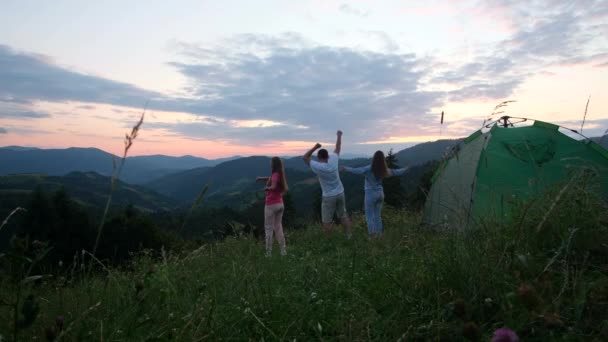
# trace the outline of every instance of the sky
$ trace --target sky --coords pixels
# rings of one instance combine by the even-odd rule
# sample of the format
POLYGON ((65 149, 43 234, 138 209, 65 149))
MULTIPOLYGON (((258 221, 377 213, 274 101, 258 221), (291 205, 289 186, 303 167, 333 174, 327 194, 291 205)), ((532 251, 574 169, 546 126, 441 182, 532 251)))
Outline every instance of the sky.
POLYGON ((588 98, 589 102, 582 134, 600 137, 608 128, 608 0, 366 1, 311 0, 307 1, 202 1, 157 1, 3 0, 0 4, 0 146, 15 145, 45 148, 94 147, 122 155, 124 136, 145 112, 144 123, 129 155, 190 155, 213 158, 241 155, 300 155, 317 142, 332 147, 337 129, 343 130, 343 153, 370 154, 376 150, 400 149, 422 142, 467 136, 482 127, 484 120, 507 115, 547 121, 580 130, 588 98), (516 101, 501 109, 504 113, 493 114, 496 105, 507 100, 516 101), (442 110, 445 123, 439 124, 442 110))

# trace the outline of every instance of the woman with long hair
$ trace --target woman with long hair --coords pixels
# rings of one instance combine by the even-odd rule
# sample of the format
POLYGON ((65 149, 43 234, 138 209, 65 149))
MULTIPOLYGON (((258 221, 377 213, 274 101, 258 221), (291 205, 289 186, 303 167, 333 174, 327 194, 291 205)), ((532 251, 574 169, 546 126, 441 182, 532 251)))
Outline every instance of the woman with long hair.
POLYGON ((265 219, 264 223, 265 229, 265 240, 266 256, 270 257, 272 252, 273 240, 273 234, 275 235, 280 248, 281 255, 287 255, 285 238, 283 233, 282 218, 284 212, 283 195, 288 189, 286 177, 282 160, 278 157, 271 157, 271 177, 257 177, 255 181, 262 181, 266 182, 265 191, 266 193, 264 215, 265 219))
POLYGON ((383 151, 376 151, 373 157, 371 165, 356 168, 348 167, 341 167, 342 170, 355 174, 365 174, 365 186, 364 184, 365 193, 364 206, 369 236, 382 235, 382 228, 381 211, 384 200, 384 193, 382 183, 383 179, 392 176, 398 176, 404 174, 407 168, 395 169, 389 169, 386 163, 385 157, 383 151))

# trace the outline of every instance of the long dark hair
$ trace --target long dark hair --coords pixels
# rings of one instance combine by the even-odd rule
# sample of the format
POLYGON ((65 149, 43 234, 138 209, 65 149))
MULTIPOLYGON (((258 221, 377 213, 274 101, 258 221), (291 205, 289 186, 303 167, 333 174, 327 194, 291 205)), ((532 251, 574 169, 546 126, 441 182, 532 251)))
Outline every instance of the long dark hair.
POLYGON ((276 173, 275 172, 279 173, 280 180, 279 181, 280 186, 283 192, 289 191, 288 190, 288 186, 285 173, 284 167, 282 161, 279 157, 272 157, 271 160, 271 169, 272 173, 276 173))
POLYGON ((389 171, 384 154, 382 151, 376 151, 373 156, 372 164, 371 169, 376 178, 380 178, 378 179, 384 178, 389 176, 389 171))

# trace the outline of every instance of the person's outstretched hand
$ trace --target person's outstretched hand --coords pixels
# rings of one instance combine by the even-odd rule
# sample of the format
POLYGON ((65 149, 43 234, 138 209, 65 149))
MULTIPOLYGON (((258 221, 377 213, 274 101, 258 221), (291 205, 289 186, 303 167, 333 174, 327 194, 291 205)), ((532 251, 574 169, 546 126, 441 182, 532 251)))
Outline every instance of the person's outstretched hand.
POLYGON ((315 148, 316 149, 320 148, 323 146, 319 143, 316 143, 315 148))

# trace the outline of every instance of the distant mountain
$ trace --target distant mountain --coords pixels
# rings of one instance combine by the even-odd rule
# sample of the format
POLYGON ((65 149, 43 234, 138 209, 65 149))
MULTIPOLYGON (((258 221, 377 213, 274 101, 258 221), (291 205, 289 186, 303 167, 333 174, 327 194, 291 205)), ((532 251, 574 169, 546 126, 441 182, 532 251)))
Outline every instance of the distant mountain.
MULTIPOLYGON (((252 156, 229 161, 220 164, 212 168, 198 168, 171 174, 159 178, 145 184, 149 188, 172 197, 186 201, 193 201, 206 184, 210 185, 208 196, 212 196, 218 193, 232 192, 246 190, 259 190, 263 188, 263 184, 255 183, 256 176, 268 176, 270 171, 270 157, 260 156, 252 156)), ((309 177, 313 176, 312 172, 303 172, 299 170, 289 169, 288 176, 293 172, 300 173, 304 173, 309 177)), ((300 163, 305 166, 300 158, 300 163)))
MULTIPOLYGON (((212 168, 199 168, 168 175, 145 184, 149 188, 165 195, 182 201, 182 205, 189 205, 206 185, 209 185, 209 189, 204 198, 203 205, 210 207, 218 207, 227 206, 237 209, 244 209, 253 202, 264 197, 264 183, 256 182, 255 177, 260 176, 269 176, 270 170, 270 157, 258 156, 246 157, 222 163, 212 168)), ((298 170, 287 168, 286 172, 293 200, 299 204, 300 210, 309 210, 312 205, 312 193, 318 189, 316 177, 310 170, 298 170)), ((304 164, 300 158, 299 163, 304 164)))
POLYGON ((163 155, 149 155, 147 156, 138 156, 128 157, 127 160, 129 166, 153 169, 190 169, 205 166, 214 166, 215 164, 213 161, 203 158, 196 157, 188 155, 187 156, 175 157, 163 155))
MULTIPOLYGON (((178 199, 183 206, 191 203, 206 183, 210 185, 207 199, 215 205, 231 205, 245 203, 263 195, 263 185, 255 182, 255 177, 268 175, 270 167, 270 158, 265 156, 239 157, 211 160, 191 156, 175 157, 160 155, 128 157, 121 174, 121 180, 133 184, 143 185, 168 197, 178 199)), ((75 171, 82 172, 95 172, 104 176, 110 176, 113 171, 113 159, 120 160, 116 156, 95 148, 41 149, 23 148, 13 146, 0 148, 0 175, 31 173, 39 173, 51 176, 63 176, 75 171)), ((420 144, 396 153, 399 164, 413 166, 439 159, 448 148, 456 144, 459 140, 441 140, 439 141, 420 144)), ((284 158, 285 166, 289 181, 293 188, 294 197, 303 196, 304 201, 310 201, 302 192, 307 194, 318 189, 316 178, 299 156, 284 158)), ((360 166, 370 163, 370 158, 346 159, 341 157, 341 165, 360 166)))
POLYGON ((608 135, 603 137, 597 137, 589 138, 593 141, 599 144, 606 149, 608 149, 608 135))
MULTIPOLYGON (((464 139, 445 139, 418 144, 395 153, 399 165, 404 166, 412 166, 421 165, 432 161, 441 159, 445 152, 463 140, 464 139)), ((359 166, 371 163, 371 155, 353 154, 345 154, 341 156, 341 163, 346 166, 359 166)), ((285 159, 285 167, 303 171, 309 169, 303 162, 301 156, 285 159)))
POLYGON ((17 149, 13 148, 0 148, 0 175, 23 173, 45 173, 51 175, 64 175, 73 171, 94 171, 106 175, 110 175, 112 171, 112 161, 113 155, 98 149, 92 148, 45 149, 17 149))
MULTIPOLYGON (((223 163, 211 168, 197 168, 167 175, 143 184, 148 188, 181 201, 185 205, 191 203, 205 186, 209 184, 209 189, 205 197, 204 205, 217 207, 226 205, 240 210, 256 199, 264 196, 263 184, 255 182, 256 176, 267 176, 270 171, 270 157, 259 156, 241 158, 223 163)), ((284 159, 284 163, 292 197, 302 210, 311 210, 315 195, 320 196, 319 184, 316 177, 299 156, 284 159)), ((403 165, 418 166, 430 161, 439 159, 443 153, 437 153, 456 141, 438 141, 439 147, 435 147, 433 143, 422 144, 422 148, 417 146, 398 152, 405 156, 403 165), (430 158, 422 154, 426 152, 431 153, 430 158)), ((349 201, 351 206, 358 208, 362 202, 363 179, 359 176, 344 173, 341 177, 347 192, 353 195, 349 201)), ((364 158, 357 159, 341 159, 341 165, 360 166, 370 163, 370 159, 364 158)))
POLYGON ((440 160, 444 155, 450 149, 463 140, 464 139, 444 139, 431 142, 425 142, 400 151, 395 154, 399 165, 404 166, 411 166, 420 165, 435 160, 440 160))
MULTIPOLYGON (((92 171, 109 177, 113 171, 113 159, 119 161, 119 157, 96 148, 41 149, 15 146, 0 147, 0 175, 27 173, 42 173, 54 176, 60 176, 75 171, 87 172, 92 171)), ((216 160, 210 160, 191 156, 175 157, 160 155, 136 156, 127 158, 120 178, 128 183, 141 184, 165 175, 179 171, 200 167, 209 167, 214 166, 224 161, 233 159, 238 157, 225 158, 216 160)))
POLYGON ((14 146, 6 146, 0 148, 6 149, 20 151, 32 150, 36 150, 40 148, 32 147, 14 146))
MULTIPOLYGON (((38 174, 25 174, 6 176, 0 176, 0 196, 5 200, 9 198, 25 200, 29 194, 38 187, 45 191, 55 191, 63 187, 71 197, 80 203, 90 208, 104 209, 110 190, 110 178, 93 172, 73 172, 63 176, 49 176, 38 174)), ((176 201, 141 186, 128 184, 118 181, 112 199, 112 204, 118 206, 130 204, 144 211, 150 211, 167 210, 176 207, 176 201)), ((16 203, 20 205, 25 205, 25 203, 16 203)))

